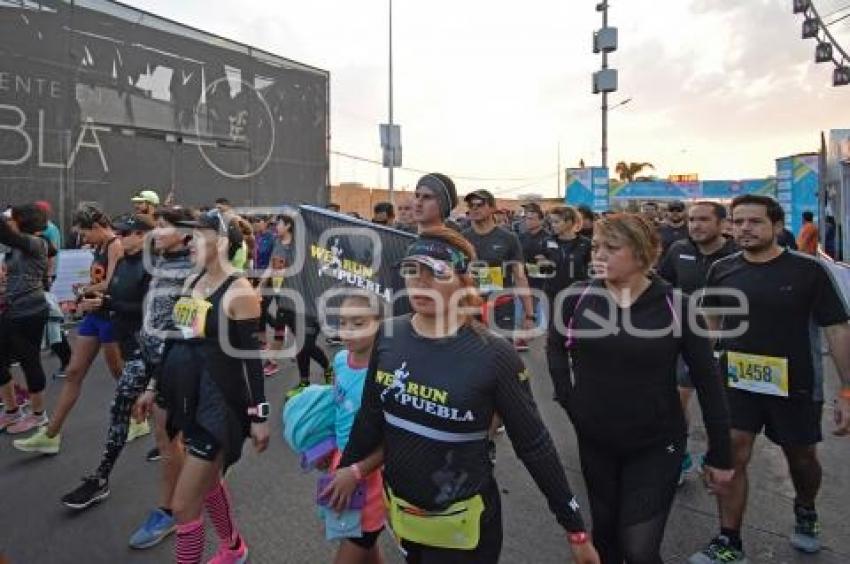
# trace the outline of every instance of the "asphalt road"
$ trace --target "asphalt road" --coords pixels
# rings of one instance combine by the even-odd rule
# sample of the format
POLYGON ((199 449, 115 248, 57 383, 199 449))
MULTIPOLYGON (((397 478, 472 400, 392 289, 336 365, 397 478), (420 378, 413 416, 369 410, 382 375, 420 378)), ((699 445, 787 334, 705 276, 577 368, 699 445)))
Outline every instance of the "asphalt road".
MULTIPOLYGON (((28 455, 12 449, 10 436, 0 436, 0 551, 15 564, 138 563, 171 562, 172 539, 153 549, 138 552, 127 547, 128 538, 156 500, 157 464, 143 460, 153 441, 149 436, 128 445, 113 474, 109 499, 82 513, 71 512, 59 503, 60 497, 78 485, 79 478, 95 469, 102 449, 113 382, 99 359, 85 383, 83 395, 64 428, 62 452, 53 458, 28 455)), ((314 563, 331 561, 334 545, 325 541, 313 506, 315 476, 303 474, 281 437, 279 418, 282 392, 296 382, 294 362, 283 361, 284 371, 268 380, 267 395, 274 400, 273 436, 269 451, 257 456, 249 446, 228 478, 233 495, 237 520, 250 549, 251 563, 314 563)), ((819 502, 825 549, 817 556, 800 556, 788 545, 787 536, 793 526, 793 491, 780 450, 760 438, 752 465, 750 502, 744 534, 745 547, 752 562, 824 564, 850 563, 850 439, 838 439, 828 434, 820 450, 824 471, 824 483, 819 502)), ((549 564, 569 561, 567 542, 530 477, 516 458, 506 437, 498 438, 497 478, 503 495, 505 539, 501 562, 549 564)), ((666 562, 681 562, 716 533, 715 503, 694 474, 680 490, 666 532, 664 555, 666 562)), ((539 342, 524 357, 532 372, 534 392, 580 500, 585 500, 574 435, 562 410, 551 401, 551 388, 539 342)), ((385 534, 381 541, 389 563, 402 561, 385 534)), ((692 451, 704 448, 704 431, 698 426, 691 435, 692 451)), ((53 404, 63 383, 59 381, 49 383, 49 405, 53 404)), ((832 408, 825 409, 825 430, 831 430, 832 408)), ((214 551, 214 534, 208 529, 208 556, 214 551)), ((45 356, 45 364, 51 369, 56 361, 45 356)))

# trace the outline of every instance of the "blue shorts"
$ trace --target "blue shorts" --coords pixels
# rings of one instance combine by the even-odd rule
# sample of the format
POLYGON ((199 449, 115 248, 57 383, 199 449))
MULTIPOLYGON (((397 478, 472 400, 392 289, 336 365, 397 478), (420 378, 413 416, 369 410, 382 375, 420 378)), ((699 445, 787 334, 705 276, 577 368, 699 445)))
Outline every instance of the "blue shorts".
POLYGON ((97 337, 101 344, 106 344, 115 342, 112 320, 91 313, 87 313, 83 318, 78 328, 78 335, 85 337, 97 337))

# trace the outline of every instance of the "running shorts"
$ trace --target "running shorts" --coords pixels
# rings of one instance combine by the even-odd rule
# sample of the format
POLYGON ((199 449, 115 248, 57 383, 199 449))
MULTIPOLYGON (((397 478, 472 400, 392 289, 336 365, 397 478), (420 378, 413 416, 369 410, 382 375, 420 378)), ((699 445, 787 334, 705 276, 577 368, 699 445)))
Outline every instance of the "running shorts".
POLYGON ((822 421, 823 403, 796 398, 785 398, 753 393, 734 389, 727 389, 731 419, 731 427, 736 430, 757 434, 761 433, 763 428, 766 437, 778 446, 812 446, 822 441, 822 421))
POLYGON ((112 320, 92 313, 88 313, 83 318, 78 328, 78 335, 85 337, 96 337, 101 344, 107 344, 115 342, 115 338, 114 334, 112 320))

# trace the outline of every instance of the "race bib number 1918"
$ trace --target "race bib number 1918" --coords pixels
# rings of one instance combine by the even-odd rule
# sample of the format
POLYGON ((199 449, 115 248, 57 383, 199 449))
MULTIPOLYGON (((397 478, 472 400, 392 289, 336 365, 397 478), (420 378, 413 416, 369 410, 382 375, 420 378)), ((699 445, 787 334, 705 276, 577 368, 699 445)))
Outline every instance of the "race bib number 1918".
POLYGON ((728 382, 730 387, 754 393, 783 397, 789 397, 788 372, 788 362, 786 358, 757 355, 729 351, 727 355, 727 372, 728 382))

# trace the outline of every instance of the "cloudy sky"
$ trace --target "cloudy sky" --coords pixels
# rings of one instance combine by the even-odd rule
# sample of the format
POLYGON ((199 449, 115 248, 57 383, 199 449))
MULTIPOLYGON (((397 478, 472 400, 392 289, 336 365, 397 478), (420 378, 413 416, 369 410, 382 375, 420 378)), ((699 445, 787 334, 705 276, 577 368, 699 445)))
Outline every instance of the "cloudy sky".
MULTIPOLYGON (((461 192, 484 186, 505 195, 534 192, 554 197, 559 143, 563 167, 600 162, 600 97, 590 93, 590 76, 601 61, 591 51, 591 35, 601 22, 594 0, 530 0, 521 4, 504 0, 394 0, 395 118, 401 124, 405 166, 446 172, 456 177, 461 192)), ((774 173, 774 158, 818 149, 820 130, 850 126, 850 89, 831 87, 831 66, 813 64, 814 42, 800 40, 801 17, 791 14, 789 0, 611 0, 610 18, 620 32, 620 49, 610 60, 620 72, 620 92, 613 95, 611 104, 630 97, 632 102, 611 112, 609 161, 652 161, 662 177, 672 173, 698 173, 702 179, 751 179, 774 173)), ((130 0, 136 7, 330 71, 332 150, 380 159, 378 124, 387 120, 387 0, 180 0, 130 0)), ((373 186, 387 184, 386 171, 378 166, 332 156, 331 182, 358 181, 373 186)), ((832 26, 850 49, 850 18, 832 26)), ((844 0, 815 0, 826 13, 850 4, 844 0)), ((418 173, 398 171, 396 186, 414 185, 418 173)))

